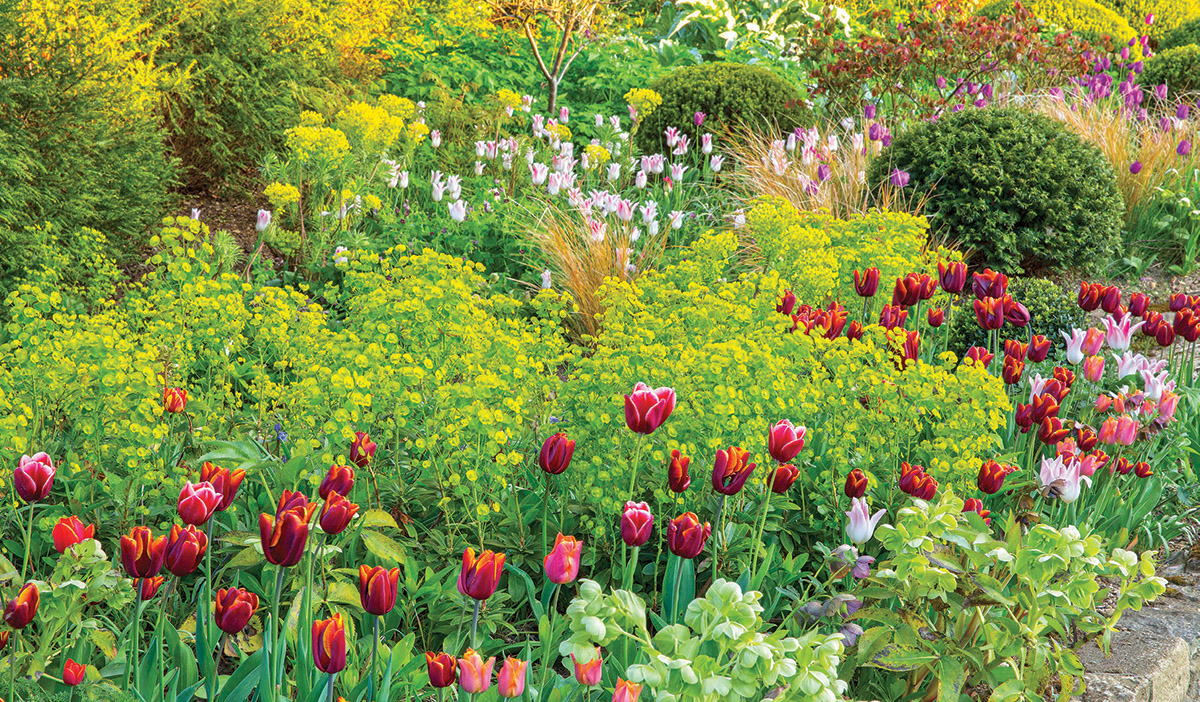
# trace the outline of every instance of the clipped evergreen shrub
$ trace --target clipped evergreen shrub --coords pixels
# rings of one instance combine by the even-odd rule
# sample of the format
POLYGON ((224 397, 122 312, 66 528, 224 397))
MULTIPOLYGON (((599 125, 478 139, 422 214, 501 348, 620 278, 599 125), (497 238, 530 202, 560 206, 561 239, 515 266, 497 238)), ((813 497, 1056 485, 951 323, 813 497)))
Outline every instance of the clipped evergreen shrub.
POLYGON ((1145 86, 1168 85, 1172 93, 1185 92, 1200 90, 1200 47, 1194 43, 1166 50, 1156 54, 1146 61, 1139 81, 1145 86))
MULTIPOLYGON (((1093 0, 1024 0, 1021 5, 1054 28, 1069 30, 1093 43, 1101 43, 1102 38, 1107 35, 1116 47, 1124 45, 1138 36, 1136 30, 1121 15, 1093 0)), ((994 19, 1006 14, 1012 14, 1017 0, 995 0, 982 8, 978 14, 994 19)))

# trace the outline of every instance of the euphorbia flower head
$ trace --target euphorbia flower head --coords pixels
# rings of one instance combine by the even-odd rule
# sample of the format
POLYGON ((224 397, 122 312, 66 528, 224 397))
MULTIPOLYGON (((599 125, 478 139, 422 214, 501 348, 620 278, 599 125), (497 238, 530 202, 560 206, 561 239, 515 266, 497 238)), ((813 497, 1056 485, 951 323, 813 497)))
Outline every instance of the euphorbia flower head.
POLYGON ((1116 351, 1124 351, 1128 349, 1133 335, 1143 326, 1144 320, 1133 323, 1131 315, 1127 313, 1115 318, 1110 315, 1103 320, 1106 328, 1106 340, 1110 348, 1116 351))
POLYGON ((48 497, 53 485, 56 469, 49 455, 44 452, 38 452, 31 456, 25 454, 19 459, 18 466, 14 470, 13 481, 14 487, 19 497, 27 503, 35 503, 48 497))
POLYGON ((674 554, 680 557, 689 559, 697 557, 702 551, 712 531, 710 524, 706 522, 701 524, 697 515, 691 512, 687 512, 672 520, 667 527, 666 538, 669 550, 674 554))
POLYGON ((629 546, 640 546, 645 544, 649 539, 653 525, 653 516, 647 503, 627 501, 622 514, 620 528, 622 540, 629 546))
POLYGON ((572 459, 576 442, 569 439, 565 433, 559 432, 547 438, 541 448, 538 459, 540 468, 548 474, 557 475, 565 471, 569 466, 572 459))
POLYGON ((77 516, 61 517, 52 530, 52 540, 55 548, 60 554, 85 540, 94 538, 95 526, 90 524, 85 526, 77 516))
POLYGON ((484 550, 477 558, 473 548, 468 547, 464 550, 462 567, 457 584, 459 592, 467 596, 480 601, 488 599, 495 591, 504 567, 505 557, 503 553, 497 554, 490 550, 484 550))
POLYGON ((712 475, 712 484, 715 491, 725 495, 735 495, 740 491, 756 466, 756 464, 748 462, 748 451, 739 447, 732 446, 727 450, 718 450, 712 475))
POLYGON ((577 578, 581 564, 582 542, 572 536, 565 536, 560 532, 556 538, 553 549, 544 559, 544 570, 548 579, 552 582, 560 585, 572 582, 577 578))
POLYGON ((676 394, 674 388, 664 387, 652 389, 644 383, 638 381, 630 395, 625 395, 625 412, 626 424, 631 431, 645 435, 652 433, 670 416, 676 405, 676 394))
POLYGON ((807 430, 804 426, 795 427, 790 420, 785 419, 779 421, 770 428, 768 438, 768 452, 778 463, 786 463, 795 458, 804 447, 807 430))
POLYGON ((848 539, 856 545, 865 543, 870 540, 879 521, 886 512, 886 508, 879 510, 873 515, 870 514, 869 506, 865 498, 853 498, 850 510, 845 513, 849 520, 845 530, 848 539))

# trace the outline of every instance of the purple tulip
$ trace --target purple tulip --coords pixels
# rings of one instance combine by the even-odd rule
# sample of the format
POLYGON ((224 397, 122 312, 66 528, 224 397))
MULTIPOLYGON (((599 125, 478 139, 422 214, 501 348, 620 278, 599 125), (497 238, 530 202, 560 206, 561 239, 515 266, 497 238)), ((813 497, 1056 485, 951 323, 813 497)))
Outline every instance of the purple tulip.
POLYGON ((910 175, 908 172, 898 169, 894 169, 890 176, 890 181, 893 186, 900 188, 907 186, 910 180, 910 175))
POLYGON ((947 79, 943 76, 939 75, 936 79, 936 84, 939 89, 944 90, 947 88, 947 79))
POLYGON ((1135 161, 1129 165, 1129 169, 1130 173, 1135 175, 1141 172, 1143 165, 1140 161, 1135 161))
POLYGON ((868 120, 872 120, 876 118, 877 110, 876 105, 869 103, 864 106, 864 117, 868 120))
POLYGON ((701 111, 694 112, 693 121, 694 125, 698 127, 702 125, 707 114, 701 111))
POLYGON ((1176 114, 1177 119, 1182 121, 1187 119, 1189 115, 1190 109, 1187 104, 1180 104, 1177 109, 1176 114))
POLYGON ((831 167, 827 164, 820 164, 817 169, 817 173, 818 179, 822 182, 828 180, 831 176, 831 167))
POLYGON ((868 136, 871 141, 878 141, 882 136, 882 127, 877 123, 872 123, 868 129, 868 136))
POLYGON ((1167 99, 1169 90, 1168 86, 1166 83, 1154 86, 1155 96, 1160 100, 1164 101, 1167 99))
POLYGON ((1181 156, 1186 156, 1190 154, 1192 144, 1186 139, 1182 139, 1176 149, 1177 154, 1181 156))

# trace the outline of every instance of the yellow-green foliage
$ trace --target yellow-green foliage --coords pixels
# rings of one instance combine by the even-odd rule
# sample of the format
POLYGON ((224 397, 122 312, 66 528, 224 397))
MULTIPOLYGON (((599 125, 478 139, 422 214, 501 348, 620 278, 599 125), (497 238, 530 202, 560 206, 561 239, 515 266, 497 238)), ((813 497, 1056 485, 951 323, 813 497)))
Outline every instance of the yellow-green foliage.
MULTIPOLYGON (((1093 0, 1030 0, 1021 2, 1025 8, 1055 28, 1068 29, 1090 41, 1097 42, 1105 35, 1110 36, 1115 48, 1119 48, 1138 36, 1138 32, 1121 15, 1093 0)), ((983 16, 994 17, 1013 12, 1015 0, 996 0, 979 11, 983 16)))
POLYGON ((1166 37, 1171 31, 1189 21, 1200 19, 1200 5, 1193 0, 1100 0, 1101 4, 1117 12, 1138 32, 1148 34, 1156 44, 1166 37), (1146 24, 1147 17, 1153 15, 1153 21, 1150 25, 1146 24))
MULTIPOLYGON (((853 294, 853 270, 873 267, 880 268, 882 286, 909 273, 923 271, 930 267, 925 252, 928 224, 924 218, 902 213, 875 212, 842 221, 824 212, 800 212, 784 200, 777 198, 763 198, 747 213, 746 242, 753 239, 752 261, 763 270, 776 270, 801 301, 818 305, 828 298, 848 300, 853 294)), ((948 258, 957 257, 953 252, 938 250, 935 254, 948 258)))
POLYGON ((774 310, 785 281, 775 272, 747 275, 735 281, 724 279, 738 242, 732 231, 703 236, 682 264, 646 274, 633 283, 610 283, 601 291, 607 308, 594 349, 577 352, 560 410, 565 429, 578 443, 575 459, 587 467, 568 472, 578 491, 600 511, 593 531, 602 533, 628 493, 636 440, 624 425, 622 396, 638 381, 676 388, 679 404, 670 419, 644 442, 638 490, 653 489, 660 503, 675 499, 666 489, 666 467, 672 448, 692 457, 693 489, 678 502, 690 505, 705 492, 716 450, 732 445, 745 447, 759 466, 759 478, 770 460, 765 451, 767 426, 783 418, 810 427, 810 446, 796 461, 813 461, 801 489, 829 495, 852 467, 860 467, 884 486, 894 483, 901 459, 923 464, 940 481, 964 491, 973 480, 981 459, 996 449, 994 436, 1009 407, 1001 382, 978 368, 957 367, 951 356, 897 370, 882 328, 873 325, 861 343, 788 333, 792 321, 774 310))

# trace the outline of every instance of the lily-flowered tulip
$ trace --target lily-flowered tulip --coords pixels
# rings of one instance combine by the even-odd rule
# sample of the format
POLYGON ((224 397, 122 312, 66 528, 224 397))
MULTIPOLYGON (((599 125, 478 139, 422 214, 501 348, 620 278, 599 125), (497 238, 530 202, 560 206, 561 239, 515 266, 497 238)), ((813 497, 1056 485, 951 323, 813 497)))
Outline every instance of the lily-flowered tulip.
POLYGON ((374 456, 377 449, 377 443, 371 440, 368 434, 357 430, 351 444, 349 458, 350 462, 361 468, 366 467, 374 456))
POLYGON ((1069 336, 1065 331, 1060 332, 1065 340, 1066 344, 1067 359, 1070 364, 1076 365, 1083 361, 1085 357, 1083 347, 1087 334, 1084 330, 1075 328, 1069 336))
POLYGON ((335 491, 330 493, 329 497, 325 500, 318 523, 325 534, 334 535, 342 533, 347 527, 359 510, 359 506, 343 497, 335 491))
POLYGON ((176 414, 185 412, 188 398, 187 390, 180 388, 174 387, 164 389, 163 402, 163 408, 166 413, 176 414))
POLYGON ((256 231, 260 232, 264 231, 269 227, 272 220, 272 211, 260 209, 257 213, 256 222, 256 231))
POLYGON ((14 470, 13 483, 18 496, 27 503, 33 503, 43 500, 49 495, 53 485, 56 469, 50 456, 44 452, 38 452, 31 456, 23 455, 19 460, 17 468, 14 470))
POLYGON ((246 476, 245 469, 236 469, 231 471, 206 461, 201 467, 200 480, 210 484, 221 495, 221 501, 216 511, 223 511, 229 508, 236 496, 240 486, 246 476))
POLYGON ((21 587, 17 595, 7 603, 3 615, 4 622, 13 629, 19 630, 31 623, 36 615, 40 599, 40 593, 36 584, 31 582, 21 587))
POLYGON ((544 570, 548 579, 552 582, 558 584, 566 584, 575 580, 579 572, 581 561, 582 542, 572 536, 565 536, 560 532, 556 538, 553 549, 544 559, 544 570))
POLYGON ((208 543, 205 533, 190 524, 186 529, 174 524, 167 539, 164 555, 164 564, 168 571, 177 576, 182 577, 190 574, 195 571, 206 551, 208 543))
POLYGON ((572 652, 571 657, 574 667, 575 678, 578 683, 585 687, 592 687, 600 684, 602 676, 602 661, 600 649, 595 647, 595 657, 585 663, 580 663, 572 652))
POLYGON ((222 496, 211 484, 203 482, 197 484, 187 481, 181 490, 177 503, 177 511, 183 522, 190 525, 201 526, 205 524, 220 505, 222 501, 222 496))
POLYGON ((314 621, 312 627, 312 657, 317 668, 323 672, 330 674, 336 674, 345 669, 347 660, 347 645, 344 620, 341 613, 337 613, 328 619, 314 621))
POLYGON ((807 430, 804 426, 795 427, 791 421, 785 419, 778 422, 770 428, 768 438, 768 450, 771 456, 779 463, 786 463, 795 458, 804 447, 807 430))
POLYGON ((1092 484, 1091 478, 1082 475, 1079 463, 1073 460, 1065 463, 1062 455, 1054 458, 1042 458, 1039 479, 1043 496, 1049 499, 1059 499, 1066 503, 1074 502, 1079 497, 1083 483, 1092 484))
POLYGON ((653 516, 647 503, 627 501, 621 517, 620 530, 622 539, 628 546, 633 547, 644 545, 649 540, 653 525, 653 516))
POLYGON ((385 615, 393 609, 398 595, 398 581, 401 573, 398 568, 387 569, 382 567, 371 567, 364 564, 359 567, 359 589, 361 605, 365 611, 372 615, 381 616, 385 615))
POLYGON ((569 440, 565 433, 559 432, 547 438, 541 448, 538 459, 540 468, 548 474, 555 475, 563 473, 569 466, 572 459, 576 441, 569 440))
POLYGON ((786 463, 778 466, 773 473, 770 484, 770 490, 776 494, 786 494, 799 476, 799 470, 792 464, 786 463))
POLYGON ((485 664, 478 652, 469 649, 458 659, 459 669, 459 683, 463 691, 469 693, 479 693, 487 691, 490 687, 495 657, 489 658, 485 664))
POLYGON ((165 581, 164 576, 158 576, 143 578, 135 578, 132 583, 134 589, 141 601, 149 601, 155 596, 165 581))
POLYGON ((72 659, 68 658, 64 665, 62 675, 62 679, 64 684, 72 687, 80 685, 82 683, 86 673, 86 666, 78 663, 72 659))
POLYGON ((873 267, 861 272, 857 270, 853 271, 854 286, 857 294, 862 297, 871 297, 876 294, 880 277, 880 271, 873 267))
POLYGON ((323 479, 318 489, 318 495, 323 499, 328 499, 330 493, 335 492, 344 496, 348 496, 354 484, 355 478, 355 472, 353 468, 343 465, 332 465, 323 479))
POLYGON ((1124 351, 1128 349, 1133 335, 1144 325, 1144 321, 1132 323, 1130 314, 1126 313, 1116 318, 1110 315, 1103 320, 1106 328, 1105 336, 1109 347, 1116 351, 1124 351))
POLYGON ((453 685, 457 678, 457 661, 455 657, 447 653, 426 652, 425 655, 430 685, 435 688, 444 688, 453 685))
POLYGON ((984 494, 995 494, 1002 488, 1004 480, 1008 474, 1016 470, 1016 466, 1006 466, 990 459, 982 464, 977 479, 977 486, 984 494))
POLYGON ((667 529, 666 537, 669 550, 678 557, 690 559, 697 557, 703 550, 712 530, 710 524, 706 522, 701 524, 696 514, 691 512, 687 512, 670 521, 667 529))
POLYGON ((77 516, 61 517, 52 530, 52 537, 54 548, 61 554, 71 547, 80 543, 85 540, 94 538, 95 526, 90 524, 85 526, 77 516))
POLYGON ((469 547, 464 550, 462 567, 457 582, 459 593, 480 601, 488 599, 496 590, 503 570, 505 559, 505 553, 498 554, 490 550, 485 550, 476 557, 474 549, 469 547))
POLYGON ((961 262, 938 262, 938 272, 939 284, 946 293, 955 294, 961 293, 965 286, 967 275, 967 267, 965 263, 961 262))
POLYGON ((845 513, 849 520, 845 530, 847 538, 856 545, 865 543, 871 539, 878 523, 887 510, 882 509, 871 515, 867 501, 863 498, 853 498, 850 510, 845 513))
POLYGON ((1030 339, 1027 357, 1029 361, 1037 363, 1046 359, 1051 348, 1051 341, 1046 337, 1039 334, 1034 334, 1030 339))
POLYGON ((515 698, 520 697, 524 694, 527 662, 510 656, 504 662, 498 674, 498 692, 501 698, 515 698))
POLYGON ((1089 328, 1086 332, 1082 346, 1082 350, 1085 355, 1094 355, 1098 354, 1104 343, 1105 339, 1104 333, 1095 328, 1089 328))
POLYGON ((974 301, 974 308, 977 322, 982 329, 993 330, 1001 328, 1005 320, 1003 299, 999 298, 986 297, 974 301))
POLYGON ((996 272, 990 269, 986 269, 982 272, 976 272, 972 274, 972 281, 973 292, 976 298, 981 300, 988 297, 1000 299, 1007 293, 1008 277, 1004 274, 996 272))
POLYGON ((985 523, 990 525, 990 510, 984 509, 982 501, 977 498, 971 498, 964 501, 963 513, 974 512, 980 515, 985 523))
POLYGON ((257 595, 244 589, 238 588, 230 588, 217 590, 214 605, 214 618, 218 628, 226 634, 235 635, 239 633, 246 627, 259 605, 259 599, 257 595))
POLYGON ((309 523, 318 506, 316 502, 310 503, 304 494, 284 490, 275 517, 264 513, 260 514, 259 525, 261 544, 265 557, 270 563, 284 567, 290 567, 298 563, 304 552, 310 527, 309 523))
POLYGON ((673 449, 671 453, 671 460, 668 469, 668 485, 671 490, 677 494, 686 491, 690 484, 690 476, 689 472, 690 458, 681 454, 679 450, 673 449))
POLYGON ((628 428, 636 433, 647 435, 652 433, 665 422, 676 406, 676 394, 674 388, 662 387, 653 390, 643 382, 638 382, 630 395, 624 396, 625 404, 625 417, 628 428))
POLYGON ((715 491, 725 495, 735 495, 741 490, 757 464, 748 462, 748 451, 739 447, 732 446, 727 450, 718 450, 712 475, 712 484, 715 491))
POLYGON ((1082 371, 1083 376, 1088 380, 1094 383, 1098 383, 1102 379, 1105 365, 1105 359, 1101 356, 1097 355, 1087 357, 1084 361, 1082 371))
POLYGON ((134 578, 145 578, 157 575, 163 566, 167 537, 163 536, 155 538, 150 528, 145 526, 136 526, 127 535, 122 536, 119 543, 123 568, 128 576, 134 578))
POLYGON ((642 685, 619 678, 613 695, 612 702, 637 702, 643 687, 642 685))
POLYGON ((844 492, 847 497, 852 498, 861 498, 864 496, 868 486, 868 480, 860 468, 854 468, 847 476, 844 485, 844 492))

